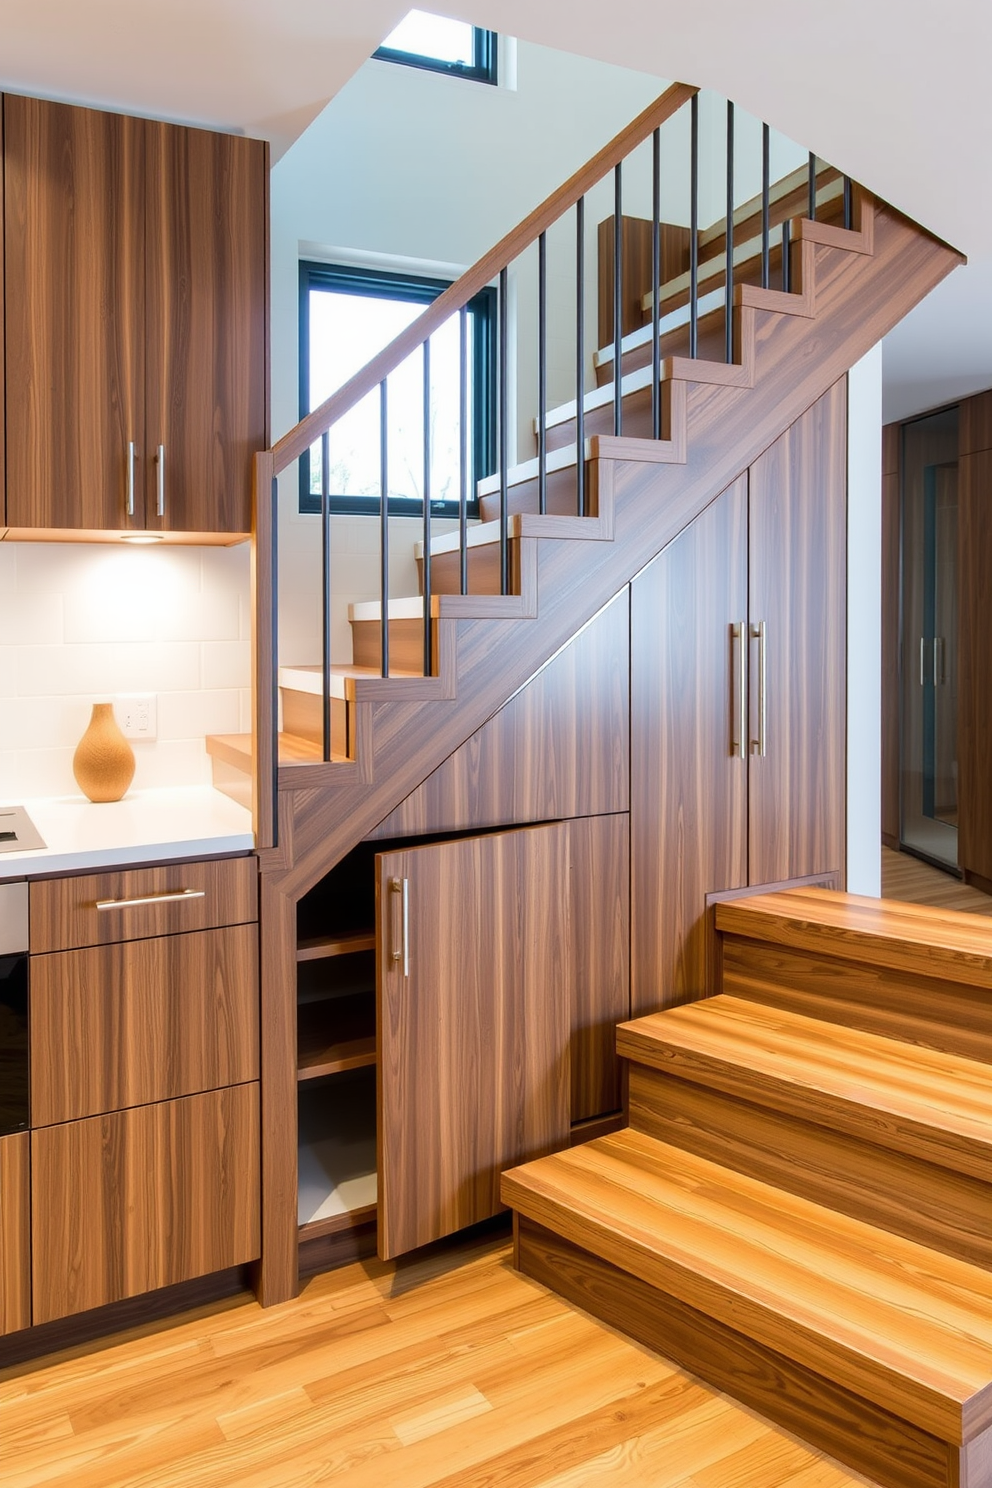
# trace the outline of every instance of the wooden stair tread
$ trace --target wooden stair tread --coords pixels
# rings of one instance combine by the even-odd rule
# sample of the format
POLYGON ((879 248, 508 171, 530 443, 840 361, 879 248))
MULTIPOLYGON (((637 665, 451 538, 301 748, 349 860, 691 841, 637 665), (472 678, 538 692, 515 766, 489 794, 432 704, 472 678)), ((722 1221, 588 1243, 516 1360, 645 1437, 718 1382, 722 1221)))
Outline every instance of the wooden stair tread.
POLYGON ((502 1176, 502 1200, 527 1217, 692 1306, 950 1442, 968 1441, 992 1421, 992 1274, 747 1177, 629 1129, 513 1169, 502 1176))
POLYGON ((992 1182, 992 1066, 729 995, 723 994, 691 1005, 669 1009, 619 1026, 617 1044, 619 1054, 686 1080, 713 1086, 750 1101, 785 1111, 812 1122, 838 1128, 992 1182))
MULTIPOLYGON (((249 773, 252 771, 252 737, 250 733, 239 734, 207 735, 205 742, 208 755, 249 773)), ((322 751, 318 745, 292 734, 280 733, 278 737, 278 758, 280 764, 308 762, 318 762, 322 760, 322 751)), ((339 762, 335 756, 335 763, 339 762)))
POLYGON ((823 889, 805 888, 723 902, 716 906, 716 926, 719 931, 879 966, 933 976, 992 989, 992 925, 971 913, 878 899, 823 889))

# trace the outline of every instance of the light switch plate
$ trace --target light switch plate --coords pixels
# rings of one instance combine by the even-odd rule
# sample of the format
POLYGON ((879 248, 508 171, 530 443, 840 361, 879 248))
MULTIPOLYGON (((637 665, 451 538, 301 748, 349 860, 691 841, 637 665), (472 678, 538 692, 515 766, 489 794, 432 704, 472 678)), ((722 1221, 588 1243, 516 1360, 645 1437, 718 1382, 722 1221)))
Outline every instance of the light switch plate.
POLYGON ((126 738, 149 742, 157 739, 157 694, 128 694, 118 696, 115 700, 115 715, 122 732, 126 738))

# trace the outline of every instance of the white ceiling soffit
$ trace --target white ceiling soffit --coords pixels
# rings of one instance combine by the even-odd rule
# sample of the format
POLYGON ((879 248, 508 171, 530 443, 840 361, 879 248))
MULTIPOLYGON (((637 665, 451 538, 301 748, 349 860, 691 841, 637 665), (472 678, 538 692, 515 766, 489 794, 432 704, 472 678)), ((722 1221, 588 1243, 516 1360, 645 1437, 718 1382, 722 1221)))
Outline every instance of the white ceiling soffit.
POLYGON ((276 160, 299 136, 410 8, 403 0, 193 0, 0 0, 0 88, 237 132, 271 140, 276 160))

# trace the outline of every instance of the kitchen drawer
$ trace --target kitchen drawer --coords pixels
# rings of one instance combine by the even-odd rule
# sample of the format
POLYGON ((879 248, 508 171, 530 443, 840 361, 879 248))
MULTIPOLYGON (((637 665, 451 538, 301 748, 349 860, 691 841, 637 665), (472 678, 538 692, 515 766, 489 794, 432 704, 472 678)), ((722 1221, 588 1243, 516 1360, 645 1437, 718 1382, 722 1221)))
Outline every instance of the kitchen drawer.
POLYGON ((257 921, 257 868, 254 856, 165 865, 155 867, 37 881, 30 884, 30 949, 33 954, 91 946, 257 921))
POLYGON ((38 1130, 31 1133, 32 1298, 35 1325, 254 1260, 259 1256, 259 1087, 254 1083, 38 1130))
POLYGON ((258 1079, 258 956, 257 925, 245 925, 39 955, 31 958, 31 1125, 38 1127, 258 1079))
POLYGON ((30 1162, 30 1138, 27 1132, 0 1137, 0 1335, 17 1331, 29 1326, 31 1321, 29 1184, 30 1162))

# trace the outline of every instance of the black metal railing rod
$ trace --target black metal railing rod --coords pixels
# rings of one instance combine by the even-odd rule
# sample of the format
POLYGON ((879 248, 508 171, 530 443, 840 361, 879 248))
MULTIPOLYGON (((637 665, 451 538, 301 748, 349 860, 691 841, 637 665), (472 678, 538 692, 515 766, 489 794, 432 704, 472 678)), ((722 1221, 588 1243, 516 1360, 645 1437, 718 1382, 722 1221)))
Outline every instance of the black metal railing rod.
POLYGON ((508 492, 508 271, 504 266, 499 275, 499 326, 498 331, 499 351, 498 412, 500 491, 500 523, 499 532, 500 554, 500 594, 505 595, 509 594, 508 492))
POLYGON ((613 350, 614 395, 614 434, 619 437, 622 432, 622 354, 623 316, 623 286, 622 179, 622 164, 618 162, 614 171, 614 298, 613 313, 614 327, 613 350))
POLYGON ((423 578, 422 585, 423 607, 423 673, 425 677, 432 675, 431 554, 431 497, 432 493, 431 470, 432 455, 431 432, 431 374, 430 341, 429 337, 423 344, 423 578))
POLYGON ((271 765, 272 815, 271 835, 273 848, 279 847, 279 734, 278 730, 279 684, 279 555, 278 541, 279 521, 279 496, 278 477, 272 476, 270 492, 270 553, 272 593, 271 598, 271 635, 272 641, 271 664, 271 716, 275 737, 273 743, 271 765))
POLYGON ((843 219, 845 229, 849 230, 853 229, 853 195, 851 177, 845 176, 843 182, 843 219))
POLYGON ((468 560, 467 521, 469 453, 468 374, 468 309, 464 305, 459 312, 459 520, 459 578, 460 594, 468 594, 468 560))
POLYGON ((727 126, 726 149, 727 173, 726 188, 726 238, 725 247, 726 261, 725 284, 725 360, 730 365, 734 359, 733 310, 734 270, 734 103, 727 101, 727 126))
POLYGON ((580 517, 585 516, 586 498, 585 462, 584 458, 585 440, 584 430, 585 422, 584 397, 585 328, 584 295, 585 288, 584 195, 576 201, 576 440, 576 487, 577 513, 580 517))
POLYGON ((761 286, 767 289, 770 285, 770 128, 768 124, 762 124, 762 170, 761 205, 762 226, 761 237, 761 286))
POLYGON ((782 290, 787 293, 791 291, 791 263, 790 259, 791 237, 790 221, 787 217, 782 224, 782 290))
POLYGON ((546 233, 542 232, 538 239, 538 463, 538 485, 539 514, 547 513, 547 252, 546 233))
POLYGON ((661 365, 660 332, 661 244, 660 224, 661 206, 661 184, 660 129, 655 129, 652 138, 652 298, 652 437, 656 440, 661 439, 661 392, 660 387, 661 365))
POLYGON ((321 438, 321 521, 322 555, 322 730, 323 760, 328 763, 331 758, 331 538, 329 501, 329 453, 330 443, 329 432, 325 431, 321 438))
POLYGON ((816 221, 816 200, 817 188, 816 184, 817 166, 817 157, 812 150, 809 154, 808 175, 808 216, 810 220, 816 221))
POLYGON ((698 95, 693 95, 690 104, 690 299, 689 356, 695 358, 698 352, 698 207, 699 181, 699 146, 698 95))
POLYGON ((388 411, 387 380, 380 382, 380 649, 381 677, 388 677, 389 673, 389 539, 388 516, 388 411))

